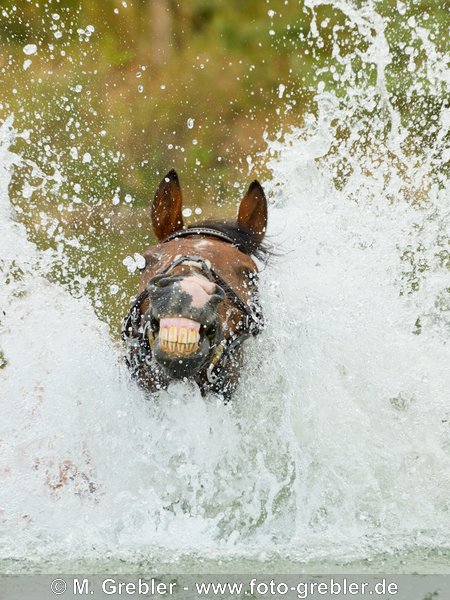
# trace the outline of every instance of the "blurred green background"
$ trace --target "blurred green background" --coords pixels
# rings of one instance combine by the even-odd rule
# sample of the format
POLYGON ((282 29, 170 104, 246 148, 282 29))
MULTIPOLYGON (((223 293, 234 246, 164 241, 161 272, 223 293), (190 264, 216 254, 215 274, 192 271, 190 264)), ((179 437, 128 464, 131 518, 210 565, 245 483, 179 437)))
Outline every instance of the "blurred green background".
MULTIPOLYGON (((239 199, 252 178, 267 178, 264 153, 267 138, 279 138, 293 126, 301 126, 306 112, 314 113, 318 82, 342 96, 347 94, 342 62, 332 53, 337 43, 341 57, 350 56, 352 69, 366 85, 375 85, 376 70, 361 58, 368 44, 334 2, 313 9, 298 0, 186 0, 180 3, 173 0, 1 0, 0 5, 1 84, 0 119, 14 115, 14 125, 21 134, 14 147, 23 158, 12 185, 12 200, 30 236, 41 248, 55 248, 61 258, 54 261, 52 275, 77 296, 89 295, 100 317, 117 333, 138 276, 129 276, 122 262, 127 255, 140 252, 152 242, 149 206, 159 180, 172 167, 179 172, 191 223, 201 217, 234 215, 239 199)), ((392 59, 386 73, 394 107, 408 120, 420 115, 422 136, 427 136, 427 127, 442 99, 429 94, 410 94, 413 73, 406 68, 412 53, 418 70, 426 58, 411 37, 411 20, 428 30, 439 51, 448 45, 448 7, 444 1, 423 0, 364 2, 355 0, 353 7, 362 11, 369 6, 376 7, 384 22, 392 59)))

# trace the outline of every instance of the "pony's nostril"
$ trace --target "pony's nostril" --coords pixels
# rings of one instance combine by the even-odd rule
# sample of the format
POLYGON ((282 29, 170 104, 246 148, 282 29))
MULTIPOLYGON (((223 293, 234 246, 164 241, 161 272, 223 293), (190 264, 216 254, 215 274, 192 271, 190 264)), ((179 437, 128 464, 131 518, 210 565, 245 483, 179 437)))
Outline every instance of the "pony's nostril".
POLYGON ((162 276, 153 278, 150 283, 152 286, 161 287, 166 287, 172 283, 173 283, 174 279, 173 277, 164 275, 162 276))
POLYGON ((215 295, 218 296, 219 300, 223 300, 226 296, 226 294, 223 288, 218 285, 216 285, 215 291, 215 295))

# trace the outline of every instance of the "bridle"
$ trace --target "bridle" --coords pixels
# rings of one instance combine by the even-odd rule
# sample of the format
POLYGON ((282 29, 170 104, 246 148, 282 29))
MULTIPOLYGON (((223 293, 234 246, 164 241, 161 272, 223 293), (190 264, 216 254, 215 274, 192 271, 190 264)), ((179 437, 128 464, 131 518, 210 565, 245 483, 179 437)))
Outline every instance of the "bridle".
MULTIPOLYGON (((141 310, 142 305, 149 296, 149 288, 154 280, 182 265, 188 265, 197 269, 209 280, 219 286, 224 292, 226 297, 243 315, 238 328, 228 339, 224 339, 214 346, 206 371, 206 379, 215 392, 223 393, 226 397, 229 385, 226 368, 228 362, 233 360, 234 355, 245 339, 259 334, 264 329, 264 319, 257 295, 256 288, 250 301, 244 301, 239 295, 215 269, 208 261, 198 256, 183 255, 178 257, 169 265, 148 282, 147 288, 137 296, 123 322, 122 331, 122 338, 128 347, 127 364, 135 377, 145 365, 150 367, 152 363, 152 346, 150 342, 152 335, 149 310, 143 314, 141 310)), ((193 227, 172 233, 163 240, 161 244, 183 237, 190 237, 198 235, 217 238, 227 242, 243 250, 235 239, 223 232, 207 227, 193 227)))

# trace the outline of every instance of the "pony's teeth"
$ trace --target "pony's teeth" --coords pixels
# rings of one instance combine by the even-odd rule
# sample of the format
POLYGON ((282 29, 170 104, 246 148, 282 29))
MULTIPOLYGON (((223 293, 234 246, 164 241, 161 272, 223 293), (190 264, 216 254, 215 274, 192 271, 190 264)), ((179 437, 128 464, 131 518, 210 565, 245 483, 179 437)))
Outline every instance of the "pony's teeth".
POLYGON ((198 344, 191 344, 177 343, 176 346, 176 353, 177 353, 181 355, 188 355, 198 350, 198 344))
POLYGON ((188 338, 188 331, 186 327, 181 327, 178 331, 178 344, 183 344, 184 346, 187 342, 188 338))
POLYGON ((172 354, 187 355, 197 351, 199 347, 200 333, 199 334, 200 324, 189 319, 175 318, 165 318, 160 321, 159 339, 161 349, 172 354))
POLYGON ((197 344, 199 340, 200 337, 198 332, 192 329, 189 330, 188 339, 188 343, 191 344, 197 344))

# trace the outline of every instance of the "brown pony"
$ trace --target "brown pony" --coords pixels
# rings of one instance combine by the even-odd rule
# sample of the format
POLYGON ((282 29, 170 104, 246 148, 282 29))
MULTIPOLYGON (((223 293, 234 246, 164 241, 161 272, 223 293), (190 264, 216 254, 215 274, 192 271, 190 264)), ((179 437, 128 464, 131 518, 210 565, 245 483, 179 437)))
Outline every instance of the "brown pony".
POLYGON ((196 381, 203 394, 210 390, 222 394, 227 401, 237 385, 242 361, 242 342, 247 338, 260 332, 264 325, 258 300, 257 279, 258 269, 252 257, 262 258, 269 250, 262 244, 267 224, 267 202, 261 185, 256 181, 251 184, 240 205, 236 221, 205 221, 189 228, 184 228, 182 213, 182 195, 177 174, 173 169, 161 182, 156 192, 152 208, 152 222, 155 235, 159 243, 143 252, 145 263, 136 299, 124 321, 123 338, 128 346, 127 362, 135 379, 142 387, 151 392, 166 388, 170 380, 187 378, 196 381))

